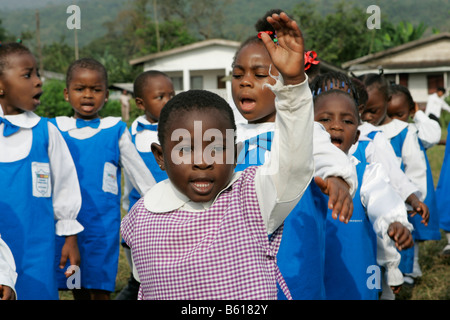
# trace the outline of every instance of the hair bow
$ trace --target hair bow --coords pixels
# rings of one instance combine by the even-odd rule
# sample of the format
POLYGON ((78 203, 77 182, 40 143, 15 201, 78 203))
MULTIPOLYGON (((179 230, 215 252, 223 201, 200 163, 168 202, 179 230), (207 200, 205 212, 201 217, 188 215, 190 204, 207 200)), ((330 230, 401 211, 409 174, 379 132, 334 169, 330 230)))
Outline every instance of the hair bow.
POLYGON ((304 57, 305 71, 309 69, 311 66, 312 65, 316 65, 320 63, 320 61, 314 59, 318 58, 317 57, 317 53, 314 51, 307 51, 306 53, 305 51, 304 57))

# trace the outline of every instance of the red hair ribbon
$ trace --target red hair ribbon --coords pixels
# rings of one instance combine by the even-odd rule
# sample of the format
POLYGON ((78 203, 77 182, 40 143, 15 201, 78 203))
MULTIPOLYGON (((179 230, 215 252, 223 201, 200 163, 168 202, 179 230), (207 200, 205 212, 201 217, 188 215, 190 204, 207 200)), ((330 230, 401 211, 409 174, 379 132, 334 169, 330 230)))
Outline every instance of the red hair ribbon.
POLYGON ((317 53, 314 51, 307 51, 306 53, 305 51, 304 57, 305 71, 309 69, 311 66, 312 65, 316 65, 320 63, 320 61, 314 59, 318 58, 317 57, 317 53))
POLYGON ((269 34, 267 35, 271 35, 274 33, 271 31, 260 31, 262 32, 258 32, 258 38, 261 39, 261 34, 264 33, 269 34))

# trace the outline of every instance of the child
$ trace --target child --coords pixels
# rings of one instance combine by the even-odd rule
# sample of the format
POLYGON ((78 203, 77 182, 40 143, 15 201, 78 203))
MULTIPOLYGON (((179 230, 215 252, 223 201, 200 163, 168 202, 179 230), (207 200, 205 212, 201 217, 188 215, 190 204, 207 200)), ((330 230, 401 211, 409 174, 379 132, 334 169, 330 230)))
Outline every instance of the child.
POLYGON ((0 220, 0 233, 9 246, 14 256, 18 275, 16 286, 18 298, 26 300, 33 299, 59 299, 54 268, 57 263, 64 266, 68 257, 71 265, 79 265, 79 253, 76 242, 76 236, 84 228, 75 220, 82 204, 76 169, 66 144, 56 128, 44 118, 40 118, 33 112, 39 104, 39 99, 42 94, 42 83, 40 79, 35 58, 27 48, 18 43, 0 44, 0 175, 0 189, 4 196, 0 200, 0 212, 5 213, 0 220), (63 243, 59 261, 55 260, 55 233, 62 237, 63 243))
POLYGON ((16 270, 14 258, 9 248, 5 242, 0 238, 0 300, 16 300, 15 285, 17 279, 17 275, 16 270))
MULTIPOLYGON (((249 121, 245 124, 238 124, 238 141, 243 144, 243 148, 238 157, 236 171, 240 171, 250 166, 263 164, 270 156, 273 142, 277 137, 274 126, 274 122, 276 111, 274 94, 265 87, 275 81, 270 74, 276 74, 277 70, 272 66, 270 57, 262 41, 255 35, 243 43, 236 53, 233 65, 233 71, 232 90, 234 102, 243 117, 249 121)), ((285 221, 283 237, 277 258, 280 269, 288 285, 293 299, 324 299, 325 295, 323 283, 323 263, 324 235, 323 231, 328 202, 319 187, 324 185, 318 184, 314 181, 309 185, 301 200, 285 221)), ((335 219, 340 211, 343 221, 351 216, 352 200, 347 186, 340 176, 347 180, 349 185, 355 185, 356 176, 353 180, 354 167, 345 154, 331 144, 329 136, 318 123, 314 123, 314 154, 315 168, 317 177, 323 177, 331 194, 330 204, 335 206, 333 214, 335 219)), ((256 26, 256 30, 274 31, 270 24, 261 21, 256 26)), ((280 290, 278 299, 286 299, 280 290)), ((270 16, 271 11, 264 16, 270 16)))
MULTIPOLYGON (((81 290, 77 289, 73 291, 75 299, 109 299, 110 292, 114 291, 119 255, 119 233, 121 214, 120 210, 121 188, 121 167, 125 171, 135 187, 143 194, 155 183, 153 178, 131 141, 126 125, 120 118, 110 117, 100 119, 98 114, 108 99, 107 80, 107 73, 103 65, 94 59, 85 58, 74 61, 68 68, 64 95, 74 110, 74 117, 58 117, 53 120, 65 139, 75 162, 80 181, 82 196, 82 206, 78 219, 85 227, 85 231, 79 234, 78 241, 82 262, 80 267, 81 273, 81 290)), ((60 277, 59 289, 68 289, 65 285, 60 277)))
POLYGON ((437 144, 441 138, 441 127, 438 121, 428 116, 419 108, 417 103, 415 103, 408 89, 401 85, 394 84, 389 87, 390 97, 387 113, 390 118, 397 119, 408 123, 411 117, 418 130, 418 136, 422 145, 426 150, 437 144))
POLYGON ((411 112, 414 114, 414 123, 409 125, 416 127, 418 132, 419 144, 422 150, 426 163, 427 168, 426 175, 426 196, 424 202, 428 207, 430 214, 429 222, 427 228, 420 224, 417 225, 414 231, 415 240, 414 253, 414 262, 413 271, 410 276, 414 278, 422 275, 419 263, 419 242, 429 240, 440 240, 441 236, 439 228, 439 213, 437 206, 434 184, 432 174, 427 155, 426 149, 434 145, 439 142, 441 135, 440 127, 437 121, 429 118, 421 111, 415 112, 416 105, 409 91, 406 87, 399 85, 390 85, 389 90, 391 99, 389 100, 388 113, 393 119, 397 119, 401 121, 408 122, 411 112))
MULTIPOLYGON (((157 124, 162 108, 175 94, 171 79, 165 73, 155 70, 150 70, 142 73, 134 80, 134 93, 136 104, 139 109, 144 111, 144 115, 137 118, 132 124, 130 130, 132 140, 141 156, 157 182, 167 179, 167 174, 158 165, 151 151, 151 144, 157 141, 157 124)), ((130 192, 131 184, 125 174, 125 182, 122 206, 128 212, 141 196, 134 187, 130 192)), ((139 285, 131 273, 131 275, 127 285, 116 298, 119 300, 135 300, 137 297, 139 285)), ((122 242, 126 257, 130 267, 132 267, 130 250, 126 243, 122 242)))
MULTIPOLYGON (((420 224, 427 226, 429 218, 429 208, 423 203, 427 194, 427 179, 426 175, 427 169, 425 156, 420 146, 417 134, 417 128, 409 124, 399 120, 390 118, 387 114, 387 109, 390 99, 387 82, 382 75, 371 74, 360 77, 367 88, 368 100, 362 115, 362 119, 369 122, 382 130, 391 143, 405 173, 409 178, 419 189, 421 196, 420 198, 422 209, 412 213, 409 218, 415 230, 421 228, 420 224)), ((413 272, 414 258, 414 249, 410 249, 402 252, 402 259, 400 268, 404 274, 410 274, 413 272)), ((410 279, 405 279, 408 283, 412 283, 410 279)), ((413 232, 414 240, 417 233, 413 232)))
POLYGON ((374 300, 378 299, 378 289, 376 285, 368 287, 368 279, 373 267, 378 264, 386 268, 386 273, 388 277, 394 280, 397 272, 398 281, 389 283, 394 287, 401 286, 403 280, 400 272, 397 268, 401 258, 395 247, 401 249, 411 247, 413 243, 410 232, 405 226, 412 229, 412 225, 407 220, 406 208, 400 196, 393 191, 381 164, 367 162, 365 151, 371 140, 364 137, 358 141, 359 133, 358 127, 360 122, 357 98, 356 90, 350 81, 340 82, 336 78, 329 81, 321 81, 324 76, 320 76, 314 84, 321 83, 320 89, 314 88, 315 121, 322 123, 330 135, 332 143, 347 154, 353 144, 359 145, 352 156, 356 160, 358 175, 358 189, 354 199, 354 209, 352 217, 348 225, 342 225, 327 217, 326 234, 325 275, 325 284, 327 299, 338 300, 336 299, 374 300), (343 91, 344 87, 349 87, 352 97, 347 91, 343 91))
MULTIPOLYGON (((283 282, 276 264, 276 257, 282 231, 283 220, 297 203, 310 181, 313 173, 312 140, 313 126, 311 96, 303 69, 303 39, 296 23, 284 13, 267 18, 277 30, 279 37, 279 46, 275 45, 267 35, 261 36, 281 77, 272 88, 276 95, 278 112, 276 127, 281 138, 274 142, 271 159, 261 166, 254 166, 238 173, 234 172, 236 162, 235 127, 233 111, 221 97, 206 91, 191 91, 179 94, 167 103, 161 113, 158 131, 160 145, 153 143, 152 150, 162 168, 167 171, 169 179, 159 183, 138 201, 122 222, 122 235, 131 248, 135 266, 141 282, 139 299, 277 299, 276 281, 283 282)), ((281 286, 289 297, 289 292, 285 284, 281 286)))

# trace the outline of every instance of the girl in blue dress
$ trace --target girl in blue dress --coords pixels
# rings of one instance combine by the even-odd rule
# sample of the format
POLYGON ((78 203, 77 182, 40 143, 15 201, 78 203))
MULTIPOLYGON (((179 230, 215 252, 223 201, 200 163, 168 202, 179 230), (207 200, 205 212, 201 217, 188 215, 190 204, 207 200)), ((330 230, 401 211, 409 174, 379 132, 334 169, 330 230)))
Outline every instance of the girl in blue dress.
MULTIPOLYGON (((410 232, 406 226, 412 228, 407 219, 406 208, 400 196, 393 191, 388 182, 387 176, 380 164, 376 163, 368 163, 365 151, 371 140, 367 138, 359 139, 359 118, 357 93, 349 80, 340 81, 331 77, 324 80, 320 76, 312 83, 313 94, 315 98, 315 121, 322 123, 330 135, 332 143, 347 154, 354 143, 358 145, 352 156, 356 165, 358 176, 358 189, 354 198, 354 209, 352 217, 347 225, 343 225, 328 217, 326 225, 325 278, 326 299, 339 300, 343 299, 362 300, 377 300, 381 286, 381 272, 379 265, 401 274, 397 267, 401 258, 395 248, 403 249, 412 246, 413 242, 410 232), (343 90, 348 87, 348 92, 343 90)), ((394 286, 401 286, 401 283, 395 283, 394 286)))
MULTIPOLYGON (((84 229, 76 219, 81 206, 81 196, 75 166, 67 146, 58 130, 45 118, 41 118, 33 112, 40 103, 39 99, 42 93, 42 84, 37 68, 36 60, 28 49, 19 43, 0 44, 0 190, 3 195, 0 200, 0 234, 10 247, 15 260, 17 275, 16 291, 18 300, 55 300, 59 299, 54 267, 59 264, 79 265, 80 258, 75 235, 84 229), (55 260, 55 233, 62 238, 58 253, 59 257, 55 260)), ((62 271, 64 282, 66 277, 62 271)))
MULTIPOLYGON (((95 60, 86 58, 73 62, 67 71, 66 86, 63 94, 74 110, 74 117, 58 117, 52 120, 61 132, 68 145, 77 169, 82 193, 82 206, 78 219, 86 228, 78 237, 81 259, 81 289, 73 289, 74 299, 109 299, 110 292, 114 291, 118 265, 120 242, 119 232, 121 217, 120 203, 121 197, 121 167, 125 171, 133 184, 142 195, 156 182, 132 143, 126 123, 115 117, 100 118, 98 113, 108 100, 107 75, 104 66, 95 60)), ((61 272, 59 272, 59 289, 67 289, 63 280, 61 272)), ((61 239, 57 237, 57 248, 61 239)))
MULTIPOLYGON (((331 144, 329 137, 320 124, 314 123, 314 157, 317 177, 310 183, 299 203, 285 220, 283 236, 277 258, 280 270, 288 286, 293 299, 325 299, 325 294, 323 278, 324 258, 324 232, 325 218, 329 206, 333 207, 333 217, 344 222, 350 218, 353 205, 351 195, 356 187, 356 174, 354 167, 345 154, 331 144), (323 192, 330 194, 330 199, 325 199, 323 192)), ((274 124, 276 113, 274 95, 266 85, 276 83, 272 75, 278 73, 271 64, 270 57, 260 38, 254 36, 245 41, 236 53, 233 64, 232 92, 234 104, 248 123, 237 125, 237 141, 241 143, 242 148, 238 156, 236 171, 241 171, 250 166, 260 165, 266 162, 271 153, 272 141, 277 138, 274 124)), ((278 299, 287 299, 280 289, 278 299)))

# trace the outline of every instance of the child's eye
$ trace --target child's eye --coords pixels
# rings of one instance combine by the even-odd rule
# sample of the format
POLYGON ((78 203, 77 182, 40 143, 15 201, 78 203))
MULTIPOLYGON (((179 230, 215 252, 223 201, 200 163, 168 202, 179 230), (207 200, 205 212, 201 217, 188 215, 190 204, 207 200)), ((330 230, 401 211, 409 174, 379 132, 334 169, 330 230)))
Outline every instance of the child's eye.
POLYGON ((266 74, 256 74, 255 76, 258 78, 265 78, 269 76, 266 74))
POLYGON ((328 118, 321 118, 317 121, 322 122, 327 122, 331 120, 328 118))
POLYGON ((237 74, 233 73, 232 76, 234 79, 239 79, 243 76, 241 74, 237 74))
POLYGON ((353 124, 355 123, 351 120, 344 120, 344 123, 349 124, 353 124))

